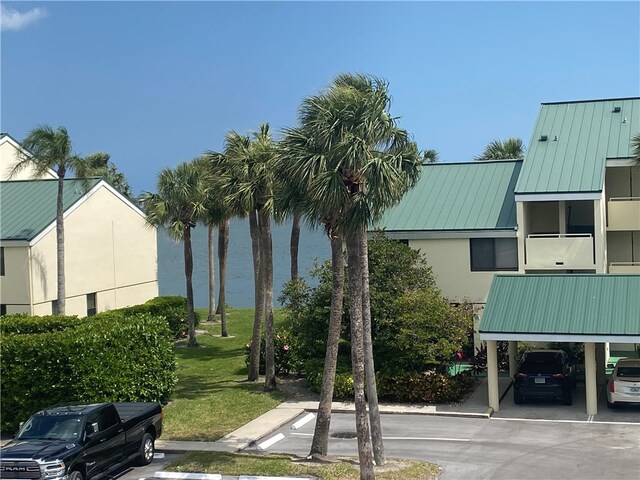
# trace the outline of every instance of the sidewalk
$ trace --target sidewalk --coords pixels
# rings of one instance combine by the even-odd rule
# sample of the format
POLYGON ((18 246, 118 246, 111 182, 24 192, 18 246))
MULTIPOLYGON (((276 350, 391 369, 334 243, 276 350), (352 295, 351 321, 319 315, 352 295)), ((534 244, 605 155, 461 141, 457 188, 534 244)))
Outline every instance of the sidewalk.
MULTIPOLYGON (((273 432, 305 412, 313 412, 318 410, 318 402, 283 402, 274 409, 264 414, 222 438, 214 442, 157 440, 156 447, 157 451, 170 452, 211 451, 234 452, 240 451, 261 438, 273 432)), ((380 412, 386 414, 415 414, 483 418, 489 418, 492 412, 488 405, 488 390, 486 378, 482 378, 481 382, 472 394, 463 403, 455 405, 421 405, 399 404, 380 404, 380 412)), ((346 413, 355 411, 354 404, 345 402, 332 402, 332 413, 346 413)), ((499 382, 501 398, 505 395, 510 385, 511 378, 500 377, 499 382)))

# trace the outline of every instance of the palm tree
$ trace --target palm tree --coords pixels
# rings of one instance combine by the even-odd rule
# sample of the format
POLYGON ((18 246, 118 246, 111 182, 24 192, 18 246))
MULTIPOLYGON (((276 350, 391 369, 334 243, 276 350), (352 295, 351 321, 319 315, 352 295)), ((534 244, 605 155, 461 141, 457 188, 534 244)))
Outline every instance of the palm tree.
POLYGON ((271 136, 268 124, 263 124, 258 131, 248 135, 241 135, 233 131, 226 135, 223 159, 217 159, 224 173, 224 182, 220 183, 222 189, 234 210, 246 212, 249 218, 254 268, 255 292, 255 309, 248 380, 253 381, 258 380, 262 315, 265 319, 265 390, 276 389, 275 374, 275 360, 273 340, 273 269, 270 218, 274 210, 273 179, 273 167, 277 155, 276 146, 271 136))
POLYGON ((142 203, 147 216, 147 222, 151 225, 165 228, 168 233, 174 240, 183 242, 183 246, 188 315, 189 347, 198 347, 195 335, 195 320, 192 279, 193 267, 193 258, 191 240, 191 230, 206 214, 206 203, 211 183, 196 160, 179 164, 175 169, 167 168, 158 173, 157 188, 157 193, 144 192, 142 196, 142 203))
MULTIPOLYGON (((344 286, 343 236, 338 225, 342 218, 342 211, 346 200, 339 173, 333 168, 334 164, 329 162, 324 152, 328 150, 325 145, 324 150, 314 136, 318 131, 309 132, 303 128, 285 129, 284 137, 280 144, 281 154, 278 163, 277 173, 282 190, 277 197, 283 210, 301 212, 311 226, 322 225, 330 241, 331 249, 332 279, 332 292, 326 351, 318 412, 310 454, 312 456, 327 456, 332 403, 337 363, 338 350, 342 321, 344 286)), ((301 109, 305 109, 305 103, 301 109)))
POLYGON ((85 163, 84 161, 82 176, 87 177, 101 177, 128 199, 133 201, 133 195, 129 184, 124 174, 118 170, 117 166, 110 160, 110 156, 105 153, 99 153, 88 156, 85 163))
POLYGON ((107 154, 95 154, 85 157, 74 153, 71 140, 65 127, 59 127, 55 130, 48 125, 41 125, 31 130, 22 142, 22 146, 29 154, 21 153, 18 161, 11 173, 11 177, 31 164, 34 168, 35 178, 40 178, 50 170, 56 171, 57 178, 56 227, 57 261, 57 300, 55 304, 54 314, 64 315, 66 308, 65 272, 64 216, 63 200, 64 190, 64 179, 71 173, 75 172, 79 178, 83 178, 87 170, 87 165, 99 159, 109 158, 107 154))
POLYGON ((506 159, 523 159, 526 149, 521 139, 512 137, 503 141, 499 140, 494 140, 486 146, 482 154, 475 157, 475 161, 506 159))
POLYGON ((422 159, 423 163, 437 163, 439 160, 439 154, 436 150, 432 149, 430 149, 422 152, 422 159))
POLYGON ((219 271, 219 283, 218 306, 217 312, 220 314, 221 324, 221 335, 224 337, 228 336, 227 330, 225 297, 226 287, 226 265, 229 240, 230 221, 228 217, 218 225, 218 249, 219 271))
MULTIPOLYGON (((301 128, 287 131, 287 138, 301 137, 296 143, 307 146, 307 155, 299 155, 297 170, 292 170, 290 177, 307 184, 308 202, 315 205, 320 212, 337 212, 339 221, 337 227, 346 234, 349 266, 350 309, 352 336, 352 356, 361 476, 373 475, 364 389, 365 369, 374 449, 377 464, 385 463, 379 419, 370 333, 370 314, 363 313, 369 302, 364 282, 368 275, 361 245, 363 241, 366 249, 366 226, 380 216, 385 208, 398 202, 404 193, 417 181, 421 160, 415 143, 409 140, 407 133, 396 126, 396 120, 389 115, 389 95, 386 81, 363 75, 342 75, 337 77, 327 91, 304 100, 299 113, 301 128)), ((323 429, 326 423, 319 412, 317 424, 323 429)), ((323 377, 323 388, 334 379, 323 377)), ((323 442, 320 438, 316 443, 322 448, 323 442)), ((327 344, 327 361, 331 344, 327 344)), ((320 437, 321 433, 317 429, 315 436, 320 437)), ((312 454, 326 454, 312 450, 312 454)))

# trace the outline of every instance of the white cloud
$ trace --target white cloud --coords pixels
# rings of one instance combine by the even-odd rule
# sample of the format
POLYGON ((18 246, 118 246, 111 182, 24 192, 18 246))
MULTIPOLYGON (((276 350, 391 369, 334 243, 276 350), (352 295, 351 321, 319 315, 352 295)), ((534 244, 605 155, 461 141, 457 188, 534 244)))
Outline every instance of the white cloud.
POLYGON ((42 8, 33 8, 27 11, 23 12, 1 5, 0 6, 0 29, 3 31, 15 31, 23 29, 46 15, 46 11, 42 8))

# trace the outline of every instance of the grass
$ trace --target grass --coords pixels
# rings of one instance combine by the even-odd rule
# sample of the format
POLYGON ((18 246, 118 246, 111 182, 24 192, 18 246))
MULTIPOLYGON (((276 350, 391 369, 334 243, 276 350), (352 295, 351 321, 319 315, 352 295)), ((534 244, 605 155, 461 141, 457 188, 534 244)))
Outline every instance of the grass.
MULTIPOLYGON (((215 473, 226 475, 298 476, 310 476, 326 480, 355 480, 360 479, 358 465, 351 459, 338 459, 334 462, 309 462, 288 455, 274 454, 253 454, 214 452, 201 453, 191 453, 170 465, 169 470, 181 472, 192 472, 215 473)), ((403 480, 407 479, 424 480, 430 480, 437 479, 440 474, 440 468, 435 465, 423 462, 399 460, 390 460, 388 464, 383 467, 376 467, 376 478, 388 480, 403 480)))
MULTIPOLYGON (((245 363, 245 345, 250 341, 253 318, 253 309, 235 309, 229 309, 227 314, 228 332, 233 338, 219 338, 220 325, 203 322, 198 328, 208 332, 197 336, 199 348, 186 348, 186 341, 177 342, 175 349, 178 367, 177 371, 178 383, 171 402, 164 410, 164 424, 163 439, 213 441, 222 437, 278 405, 282 400, 282 395, 277 392, 263 392, 263 383, 246 382, 247 370, 245 363)), ((276 328, 284 326, 285 322, 276 310, 276 328)), ((201 312, 201 318, 206 318, 206 312, 201 312)))

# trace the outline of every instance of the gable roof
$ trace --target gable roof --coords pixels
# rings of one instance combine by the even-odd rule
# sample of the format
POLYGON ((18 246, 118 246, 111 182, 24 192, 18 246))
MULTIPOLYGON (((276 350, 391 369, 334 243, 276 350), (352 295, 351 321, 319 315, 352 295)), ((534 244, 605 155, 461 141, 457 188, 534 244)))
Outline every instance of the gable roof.
POLYGON ((603 188, 605 163, 606 159, 630 158, 630 144, 631 136, 640 131, 640 98, 624 98, 587 101, 552 103, 542 103, 525 158, 521 174, 515 189, 516 194, 532 194, 601 192, 603 188))
POLYGON ((384 228, 387 232, 400 231, 458 231, 481 230, 514 230, 516 223, 516 209, 513 191, 522 165, 522 160, 502 160, 500 161, 480 161, 464 163, 441 163, 425 164, 418 184, 406 194, 397 206, 388 210, 375 228, 384 228))
MULTIPOLYGON (((0 239, 5 241, 12 240, 31 241, 47 227, 55 221, 56 217, 57 187, 58 179, 49 180, 31 180, 0 182, 0 239)), ((64 179, 63 207, 65 211, 79 201, 88 191, 99 183, 101 179, 90 179, 86 189, 81 180, 73 179, 64 179)))
POLYGON ((637 318, 640 307, 640 275, 590 274, 528 275, 495 275, 493 281, 479 329, 482 339, 537 341, 593 341, 640 342, 640 323, 637 318))

